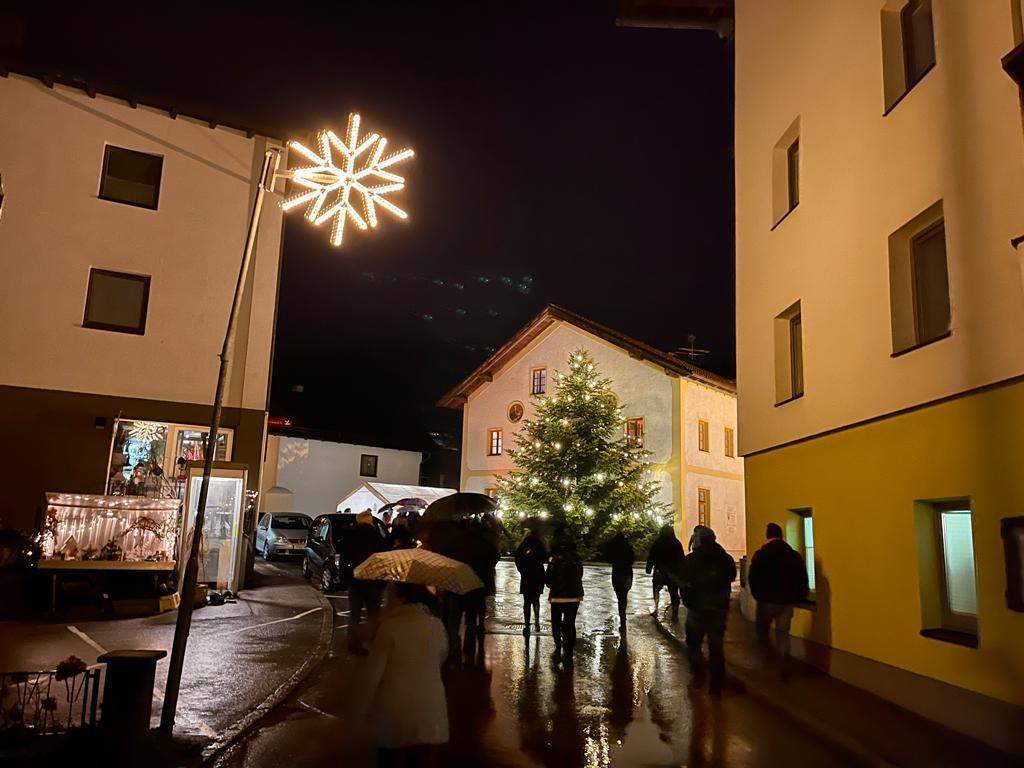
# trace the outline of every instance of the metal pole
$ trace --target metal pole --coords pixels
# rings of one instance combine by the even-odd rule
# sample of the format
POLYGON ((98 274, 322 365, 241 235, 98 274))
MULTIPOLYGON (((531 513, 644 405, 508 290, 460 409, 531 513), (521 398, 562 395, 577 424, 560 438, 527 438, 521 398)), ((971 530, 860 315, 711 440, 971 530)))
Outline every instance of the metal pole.
MULTIPOLYGON (((252 258, 265 190, 273 181, 280 154, 275 147, 266 151, 252 210, 243 254, 220 357, 220 365, 213 406, 213 413, 206 445, 203 474, 190 550, 182 578, 181 601, 178 610, 173 644, 170 657, 160 728, 169 735, 173 730, 184 659, 193 611, 194 593, 198 570, 198 561, 208 492, 221 418, 223 395, 228 370, 229 354, 233 346, 236 321, 252 258)), ((187 524, 187 509, 184 518, 187 524)))

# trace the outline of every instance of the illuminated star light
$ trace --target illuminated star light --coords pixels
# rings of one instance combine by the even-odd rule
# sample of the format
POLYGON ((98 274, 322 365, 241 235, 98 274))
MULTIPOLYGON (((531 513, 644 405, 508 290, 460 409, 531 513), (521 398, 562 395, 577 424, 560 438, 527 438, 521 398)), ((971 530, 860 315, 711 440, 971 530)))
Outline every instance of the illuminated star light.
POLYGON ((387 199, 386 195, 404 189, 406 179, 386 169, 414 156, 413 150, 407 148, 385 156, 387 139, 374 132, 360 139, 360 116, 355 113, 349 115, 345 142, 331 130, 320 131, 317 136, 317 152, 295 141, 289 142, 289 147, 314 164, 291 169, 287 174, 300 190, 282 202, 282 209, 287 210, 306 203, 305 218, 317 226, 332 220, 331 244, 341 246, 346 223, 350 219, 361 230, 378 227, 378 208, 382 208, 403 220, 407 219, 407 213, 387 199))
POLYGON ((165 425, 154 422, 139 421, 141 422, 135 422, 129 432, 130 437, 146 442, 150 442, 163 436, 166 429, 165 425))

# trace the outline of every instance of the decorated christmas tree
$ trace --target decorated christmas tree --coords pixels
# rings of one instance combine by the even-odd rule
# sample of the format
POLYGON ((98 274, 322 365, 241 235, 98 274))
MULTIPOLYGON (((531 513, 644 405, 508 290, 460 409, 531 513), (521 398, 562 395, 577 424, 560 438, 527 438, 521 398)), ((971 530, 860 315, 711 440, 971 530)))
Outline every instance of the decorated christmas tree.
POLYGON ((548 397, 535 397, 536 417, 525 421, 511 453, 518 468, 499 480, 501 515, 511 538, 518 541, 527 526, 538 525, 563 530, 575 540, 582 556, 594 555, 603 542, 622 530, 640 554, 663 523, 667 511, 656 499, 659 484, 649 479, 649 454, 637 438, 625 435, 623 417, 610 379, 601 377, 589 352, 579 349, 570 356, 568 372, 554 374, 555 391, 548 397))

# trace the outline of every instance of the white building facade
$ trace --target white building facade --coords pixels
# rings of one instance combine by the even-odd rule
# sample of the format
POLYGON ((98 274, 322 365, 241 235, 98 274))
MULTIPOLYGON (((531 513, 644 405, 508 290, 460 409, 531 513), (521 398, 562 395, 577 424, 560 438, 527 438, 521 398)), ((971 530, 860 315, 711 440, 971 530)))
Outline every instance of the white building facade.
POLYGON ((490 493, 496 491, 498 477, 516 468, 506 449, 513 448, 523 420, 534 416, 534 396, 554 393, 554 372, 566 370, 570 354, 581 347, 592 355, 601 375, 610 379, 629 429, 640 429, 644 446, 650 453, 651 477, 660 484, 660 501, 672 510, 677 534, 687 540, 691 528, 700 521, 714 528, 723 546, 738 558, 745 552, 744 523, 743 464, 735 451, 736 399, 731 382, 561 308, 549 306, 441 401, 441 405, 463 410, 462 464, 461 485, 463 491, 490 493))
POLYGON ((810 3, 793 0, 736 0, 736 123, 737 347, 740 447, 746 463, 748 545, 756 548, 769 521, 783 523, 789 540, 806 553, 816 585, 814 604, 797 611, 792 630, 809 659, 824 659, 826 670, 957 729, 1024 755, 1019 726, 1024 698, 1024 613, 1014 608, 1002 537, 1024 505, 1019 434, 1024 430, 1024 296, 1021 259, 1011 243, 1024 234, 1024 153, 1020 91, 999 61, 1022 42, 1021 3, 1008 1, 904 0, 810 3))
MULTIPOLYGON (((178 458, 196 459, 215 390, 220 350, 264 152, 274 141, 262 136, 95 93, 11 74, 0 78, 0 170, 6 194, 0 219, 0 253, 3 259, 0 302, 6 321, 0 325, 0 423, 6 435, 3 465, 14 468, 20 482, 10 484, 4 522, 28 530, 46 491, 104 493, 131 455, 119 442, 125 426, 142 420, 164 424, 167 445, 155 456, 169 477, 178 458)), ((257 490, 264 442, 283 216, 271 192, 263 209, 252 269, 242 303, 224 403, 224 441, 217 457, 249 465, 249 489, 257 490)))

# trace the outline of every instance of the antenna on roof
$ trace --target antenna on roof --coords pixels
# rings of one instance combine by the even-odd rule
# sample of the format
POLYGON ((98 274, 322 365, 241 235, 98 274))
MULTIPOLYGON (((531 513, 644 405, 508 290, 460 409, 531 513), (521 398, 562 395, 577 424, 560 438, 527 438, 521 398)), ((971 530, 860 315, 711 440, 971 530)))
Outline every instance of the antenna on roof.
POLYGON ((710 350, 695 347, 696 338, 696 334, 690 333, 687 337, 688 345, 683 347, 678 347, 674 353, 675 355, 680 356, 685 355, 689 357, 691 361, 710 353, 710 350))

